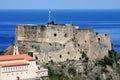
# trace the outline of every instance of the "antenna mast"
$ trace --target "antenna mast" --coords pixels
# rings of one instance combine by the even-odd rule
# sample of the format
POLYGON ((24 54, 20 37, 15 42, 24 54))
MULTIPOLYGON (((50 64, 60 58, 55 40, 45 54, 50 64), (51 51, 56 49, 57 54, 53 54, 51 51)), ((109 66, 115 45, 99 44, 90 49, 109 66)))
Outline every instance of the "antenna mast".
POLYGON ((48 23, 50 26, 51 16, 51 11, 49 11, 48 19, 48 23))

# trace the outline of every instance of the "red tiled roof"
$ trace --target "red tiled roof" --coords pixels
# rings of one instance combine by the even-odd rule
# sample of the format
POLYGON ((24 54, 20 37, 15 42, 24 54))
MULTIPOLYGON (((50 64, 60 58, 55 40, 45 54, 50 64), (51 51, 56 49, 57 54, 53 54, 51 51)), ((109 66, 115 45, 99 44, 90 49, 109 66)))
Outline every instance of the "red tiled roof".
POLYGON ((4 61, 15 60, 24 60, 24 59, 29 61, 36 60, 30 56, 29 56, 26 54, 19 54, 17 55, 8 55, 0 56, 0 61, 4 61))
POLYGON ((28 63, 24 61, 25 62, 21 61, 23 62, 12 62, 4 63, 0 64, 0 66, 4 67, 13 66, 26 65, 30 64, 28 63))

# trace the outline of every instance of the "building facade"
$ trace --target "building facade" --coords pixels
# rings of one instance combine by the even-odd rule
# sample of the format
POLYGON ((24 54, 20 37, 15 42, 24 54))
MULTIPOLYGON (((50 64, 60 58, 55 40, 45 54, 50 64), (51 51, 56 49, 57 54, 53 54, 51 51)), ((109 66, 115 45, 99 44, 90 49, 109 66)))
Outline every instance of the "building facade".
POLYGON ((21 53, 26 52, 37 52, 40 54, 36 56, 36 60, 37 58, 41 63, 50 61, 52 60, 56 62, 64 61, 70 59, 68 60, 75 59, 73 60, 78 60, 80 59, 83 52, 91 59, 89 60, 95 60, 101 58, 102 58, 107 55, 108 55, 108 51, 111 50, 111 43, 110 38, 108 34, 96 34, 94 33, 94 29, 90 28, 80 28, 77 26, 70 24, 55 24, 45 25, 27 24, 18 24, 16 28, 16 40, 15 40, 18 45, 18 47, 21 53))
POLYGON ((39 71, 42 70, 37 68, 39 67, 36 65, 36 61, 35 59, 31 57, 26 54, 19 54, 15 55, 10 55, 0 56, 0 80, 35 80, 38 76, 39 78, 44 76, 48 76, 48 72, 47 69, 42 69, 44 71, 39 71), (38 75, 38 74, 42 74, 43 75, 38 75))

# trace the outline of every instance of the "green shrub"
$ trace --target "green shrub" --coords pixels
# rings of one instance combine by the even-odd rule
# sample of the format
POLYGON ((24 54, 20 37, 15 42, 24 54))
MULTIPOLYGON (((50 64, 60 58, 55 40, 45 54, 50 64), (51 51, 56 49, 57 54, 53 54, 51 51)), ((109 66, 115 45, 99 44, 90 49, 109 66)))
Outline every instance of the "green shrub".
POLYGON ((76 76, 76 71, 74 67, 70 67, 68 70, 68 74, 72 76, 76 76))
POLYGON ((96 77, 96 79, 94 80, 101 80, 100 77, 96 77))
POLYGON ((61 66, 62 69, 66 68, 66 66, 67 65, 63 64, 61 66))
POLYGON ((28 55, 32 57, 33 57, 33 52, 28 52, 28 55))
POLYGON ((53 59, 52 59, 48 62, 53 65, 54 63, 53 59))
POLYGON ((50 80, 69 80, 69 77, 62 72, 63 71, 57 72, 50 66, 46 68, 48 68, 48 73, 50 80))
POLYGON ((113 62, 114 63, 113 59, 110 58, 106 56, 105 55, 104 60, 105 64, 112 66, 113 62))
POLYGON ((97 35, 100 33, 96 32, 96 36, 97 35))
POLYGON ((104 68, 101 70, 101 71, 105 73, 106 73, 110 72, 104 68))
POLYGON ((0 55, 3 55, 4 51, 0 50, 0 55))
POLYGON ((101 60, 97 60, 97 62, 95 62, 99 65, 101 65, 101 66, 106 68, 106 64, 102 58, 101 60))
POLYGON ((82 58, 86 57, 86 55, 84 51, 82 53, 82 58))

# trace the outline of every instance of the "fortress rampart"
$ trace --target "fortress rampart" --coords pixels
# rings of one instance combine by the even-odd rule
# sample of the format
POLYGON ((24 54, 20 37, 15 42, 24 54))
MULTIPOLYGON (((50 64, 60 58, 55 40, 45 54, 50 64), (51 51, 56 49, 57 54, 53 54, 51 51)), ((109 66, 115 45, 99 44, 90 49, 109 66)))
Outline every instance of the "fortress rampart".
POLYGON ((75 26, 71 24, 61 24, 43 25, 25 24, 18 24, 16 28, 16 42, 18 45, 20 52, 38 52, 39 54, 35 57, 39 59, 39 62, 47 62, 51 60, 56 61, 56 62, 63 61, 69 59, 73 59, 78 60, 80 59, 83 52, 87 54, 86 55, 90 57, 91 60, 96 60, 94 59, 105 57, 103 56, 108 55, 108 50, 111 50, 111 44, 110 40, 109 35, 105 34, 94 34, 94 30, 91 28, 84 29, 82 28, 78 28, 75 26))

